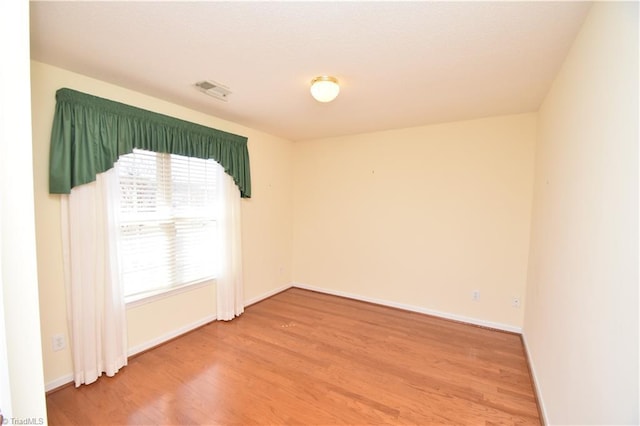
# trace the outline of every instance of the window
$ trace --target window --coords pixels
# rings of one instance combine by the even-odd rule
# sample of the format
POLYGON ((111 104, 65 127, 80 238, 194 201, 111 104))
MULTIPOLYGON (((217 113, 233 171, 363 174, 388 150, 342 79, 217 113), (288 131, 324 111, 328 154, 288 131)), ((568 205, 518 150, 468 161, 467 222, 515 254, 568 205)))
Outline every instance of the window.
POLYGON ((125 297, 130 300, 152 295, 175 288, 214 278, 217 272, 218 247, 217 208, 221 167, 213 160, 207 160, 171 154, 164 154, 135 149, 133 153, 121 156, 117 164, 121 192, 119 226, 120 238, 121 268, 125 297))

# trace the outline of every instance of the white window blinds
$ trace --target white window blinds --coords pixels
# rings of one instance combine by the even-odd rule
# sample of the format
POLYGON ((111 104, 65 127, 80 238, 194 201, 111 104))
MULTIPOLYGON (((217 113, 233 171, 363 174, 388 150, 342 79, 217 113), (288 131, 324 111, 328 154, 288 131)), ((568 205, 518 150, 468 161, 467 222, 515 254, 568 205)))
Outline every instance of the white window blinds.
POLYGON ((120 247, 122 272, 126 297, 158 292, 192 283, 214 278, 217 272, 218 247, 217 238, 217 212, 219 165, 214 161, 169 154, 163 154, 135 149, 133 153, 121 156, 117 165, 121 188, 120 211, 120 247))

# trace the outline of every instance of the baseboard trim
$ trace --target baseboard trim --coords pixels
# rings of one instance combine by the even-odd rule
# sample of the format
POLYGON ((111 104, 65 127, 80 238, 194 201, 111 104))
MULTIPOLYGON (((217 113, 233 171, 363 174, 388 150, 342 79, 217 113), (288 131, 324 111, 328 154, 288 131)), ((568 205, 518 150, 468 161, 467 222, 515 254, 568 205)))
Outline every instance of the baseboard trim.
POLYGON ((528 347, 525 333, 524 332, 520 335, 522 340, 526 358, 533 384, 533 388, 537 401, 539 416, 543 426, 549 425, 547 414, 545 407, 544 401, 540 392, 540 388, 539 383, 535 369, 530 352, 528 347))
POLYGON ((288 284, 288 285, 283 286, 262 294, 253 298, 246 300, 244 304, 245 308, 256 303, 273 296, 284 291, 285 291, 293 286, 292 284, 288 284))
POLYGON ((422 307, 389 301, 387 300, 367 297, 351 293, 322 288, 300 283, 295 283, 291 286, 294 287, 318 292, 347 298, 395 308, 424 314, 483 327, 519 334, 522 334, 522 328, 505 324, 487 321, 469 317, 453 314, 438 311, 422 307))
POLYGON ((195 329, 205 325, 216 320, 216 315, 210 315, 192 323, 171 331, 148 341, 129 348, 127 353, 129 357, 133 356, 157 346, 175 338, 195 329))
POLYGON ((73 383, 73 374, 70 374, 63 376, 53 380, 45 384, 45 392, 48 393, 52 392, 72 383, 73 383))

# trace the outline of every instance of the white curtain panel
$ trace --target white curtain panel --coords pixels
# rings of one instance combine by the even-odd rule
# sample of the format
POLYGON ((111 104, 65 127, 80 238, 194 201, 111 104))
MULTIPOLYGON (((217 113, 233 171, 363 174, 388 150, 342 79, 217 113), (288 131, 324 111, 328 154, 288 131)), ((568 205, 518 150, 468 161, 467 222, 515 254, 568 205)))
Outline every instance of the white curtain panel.
POLYGON ((115 168, 97 176, 97 181, 73 188, 71 194, 62 198, 62 222, 64 267, 67 298, 67 307, 75 385, 90 384, 104 373, 108 376, 114 376, 127 362, 127 344, 124 297, 119 275, 117 247, 117 219, 119 192, 118 178, 115 168))
POLYGON ((242 259, 241 230, 240 192, 232 177, 225 173, 220 165, 218 177, 222 180, 220 195, 221 201, 217 204, 220 206, 219 219, 220 246, 218 251, 220 255, 219 274, 217 280, 217 319, 226 321, 240 315, 244 310, 242 259))

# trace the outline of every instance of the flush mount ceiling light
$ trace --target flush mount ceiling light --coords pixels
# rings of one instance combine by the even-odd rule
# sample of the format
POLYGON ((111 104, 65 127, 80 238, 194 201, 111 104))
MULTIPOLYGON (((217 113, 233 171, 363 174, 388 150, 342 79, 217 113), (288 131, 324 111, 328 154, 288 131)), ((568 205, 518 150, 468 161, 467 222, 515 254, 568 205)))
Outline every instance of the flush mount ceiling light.
POLYGON ((338 96, 340 89, 338 81, 335 77, 327 76, 321 76, 314 78, 311 82, 311 89, 310 87, 311 94, 317 101, 327 103, 325 102, 330 102, 338 96))

